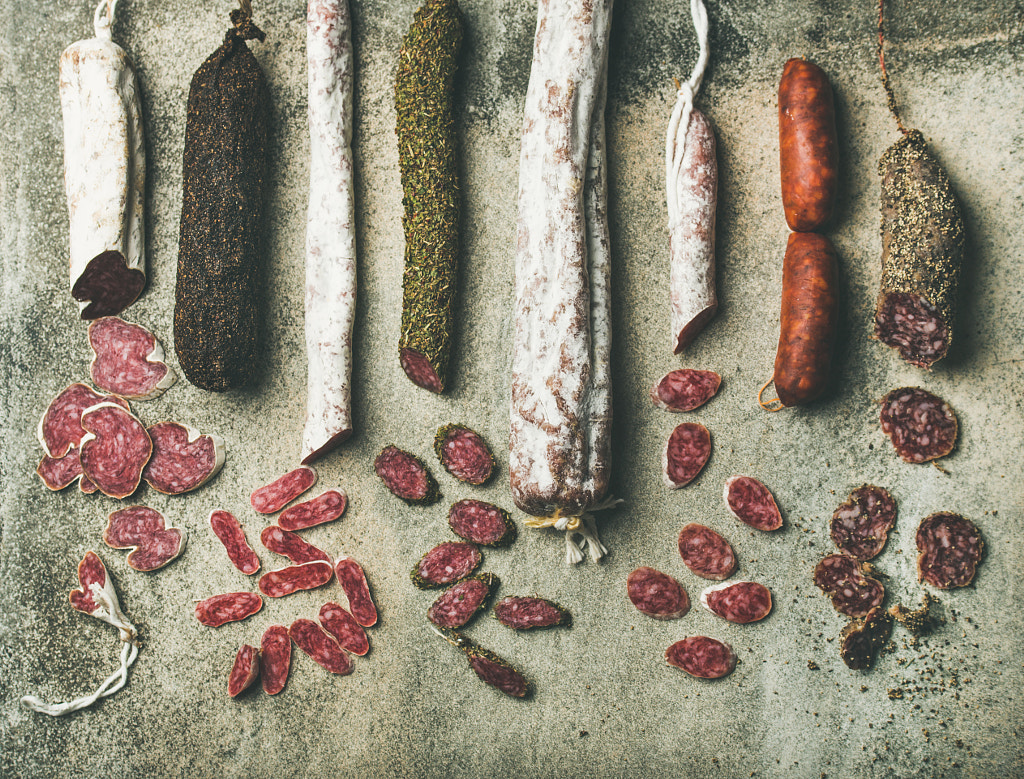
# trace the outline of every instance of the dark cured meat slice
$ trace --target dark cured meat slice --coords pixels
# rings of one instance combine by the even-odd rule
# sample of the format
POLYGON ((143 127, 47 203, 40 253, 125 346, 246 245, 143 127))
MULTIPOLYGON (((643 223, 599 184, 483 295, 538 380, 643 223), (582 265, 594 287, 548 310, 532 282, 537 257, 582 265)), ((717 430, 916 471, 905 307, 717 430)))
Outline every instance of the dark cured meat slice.
POLYGON ((256 554, 247 541, 240 523, 232 514, 223 510, 217 509, 212 511, 209 520, 212 530, 224 546, 229 559, 236 568, 247 575, 255 574, 260 569, 260 561, 256 554))
POLYGON ((816 566, 814 573, 815 584, 831 598, 834 607, 842 614, 852 617, 864 617, 874 608, 880 605, 884 598, 884 587, 879 581, 865 574, 861 563, 848 555, 833 554, 826 557, 816 566))
POLYGON ((670 412, 685 412, 694 410, 709 401, 718 391, 721 381, 720 375, 713 371, 690 369, 677 369, 666 374, 651 390, 650 397, 655 406, 670 412))
POLYGON ((887 641, 891 633, 893 618, 880 607, 874 607, 863 620, 855 619, 842 629, 841 635, 840 656, 849 669, 858 670, 870 667, 876 654, 887 641))
POLYGON ((482 563, 482 554, 475 545, 463 542, 445 542, 426 553, 413 568, 410 575, 413 582, 419 589, 430 589, 454 583, 469 576, 482 563))
POLYGON ((436 482, 424 463, 417 457, 393 445, 389 445, 383 449, 374 461, 374 469, 390 492, 410 505, 430 505, 439 500, 441 496, 436 482))
POLYGON ((321 666, 330 672, 341 675, 348 675, 353 669, 353 664, 350 656, 320 625, 310 619, 297 619, 292 624, 289 630, 289 635, 292 641, 305 653, 321 666))
POLYGON ((103 541, 113 548, 119 549, 132 548, 126 560, 129 566, 138 571, 152 571, 167 565, 182 554, 186 541, 186 532, 177 528, 166 528, 163 516, 158 512, 146 506, 133 506, 111 513, 103 535, 103 541))
POLYGON ((768 588, 758 583, 746 581, 739 582, 725 582, 706 588, 700 595, 701 604, 711 612, 731 622, 742 624, 758 621, 768 616, 772 608, 772 598, 768 588))
POLYGON ((282 529, 290 531, 300 530, 336 520, 343 515, 347 506, 347 494, 337 489, 326 491, 317 497, 295 505, 285 510, 278 518, 278 524, 282 529))
POLYGON ((737 660, 736 654, 728 644, 715 639, 703 636, 694 636, 676 642, 667 649, 665 655, 667 663, 699 678, 712 679, 724 677, 734 670, 737 660))
POLYGON ((260 667, 259 650, 252 646, 243 644, 237 654, 229 676, 228 691, 230 697, 235 697, 252 685, 258 676, 260 667))
POLYGON ((539 597, 519 597, 511 596, 501 599, 494 607, 495 617, 503 624, 515 630, 521 630, 571 625, 572 620, 571 615, 567 610, 555 603, 539 597))
POLYGON ((509 696, 523 698, 529 693, 531 687, 521 672, 501 657, 477 645, 464 635, 454 630, 443 628, 433 628, 437 633, 454 646, 461 650, 466 656, 472 669, 481 680, 509 696))
POLYGON ((349 610, 358 623, 364 627, 370 627, 377 623, 378 617, 377 611, 370 594, 369 587, 362 567, 352 558, 348 556, 342 556, 335 563, 335 574, 342 589, 348 600, 349 610))
POLYGON ((260 539, 265 548, 272 552, 286 557, 293 563, 298 565, 315 561, 333 562, 327 553, 308 543, 296 533, 282 529, 275 525, 267 526, 261 533, 260 539))
POLYGON ((506 547, 516 539, 517 529, 508 512, 492 504, 472 499, 464 499, 453 504, 449 510, 448 523, 455 534, 473 543, 494 547, 506 547))
POLYGON ((972 581, 981 558, 984 546, 979 530, 972 522, 957 514, 942 512, 930 515, 920 522, 916 535, 916 544, 919 552, 918 563, 919 579, 941 589, 947 589, 966 586, 972 581))
POLYGON ((251 496, 250 503, 257 512, 263 514, 271 514, 275 513, 313 486, 317 478, 316 471, 308 466, 301 466, 278 478, 273 482, 254 491, 251 496))
POLYGON ((703 578, 713 580, 723 580, 728 578, 737 567, 735 554, 730 545, 721 535, 703 525, 690 523, 681 530, 678 541, 679 553, 685 565, 695 574, 703 578))
POLYGON ((276 624, 268 627, 262 636, 260 651, 260 675, 264 692, 270 695, 274 695, 280 692, 286 684, 290 669, 291 649, 291 642, 287 627, 276 624))
POLYGON ((483 573, 453 585, 441 594, 428 609, 427 616, 429 621, 440 627, 453 629, 462 627, 469 622, 476 613, 486 608, 488 600, 499 582, 498 577, 489 573, 483 573))
POLYGON ((770 491, 758 480, 744 476, 733 476, 726 480, 724 491, 724 500, 731 513, 744 523, 758 530, 771 531, 779 529, 783 523, 782 516, 770 491))
POLYGON ((141 482, 141 474, 152 453, 153 444, 145 428, 138 419, 118 404, 105 402, 89 408, 82 414, 81 423, 86 432, 80 444, 80 458, 83 474, 107 496, 122 499, 134 493, 141 482))
POLYGON ((211 627, 218 627, 229 622, 241 621, 259 612, 263 604, 260 594, 248 592, 234 592, 210 597, 198 603, 195 607, 195 616, 201 624, 211 627))
POLYGON ((830 525, 830 537, 841 551, 861 561, 867 561, 877 556, 885 546, 888 532, 893 528, 896 517, 896 503, 888 491, 873 485, 863 485, 852 492, 848 499, 835 510, 830 525))
POLYGON ((955 445, 958 426, 957 419, 951 406, 940 398, 922 389, 914 387, 906 387, 891 391, 881 402, 880 422, 883 432, 889 437, 896 451, 905 462, 922 463, 942 457, 950 453, 955 445))
POLYGON ((40 421, 37 432, 39 441, 47 455, 56 459, 62 458, 73 448, 77 448, 86 432, 81 425, 81 416, 85 410, 104 402, 114 402, 129 411, 129 406, 127 402, 115 396, 104 396, 97 393, 83 383, 74 383, 65 388, 50 404, 40 421))
POLYGON ((147 430, 153 443, 153 453, 141 476, 153 489, 165 494, 176 495, 191 491, 205 484, 219 472, 225 460, 224 440, 213 434, 203 435, 186 425, 164 421, 150 426, 147 430))
POLYGON ((145 273, 138 268, 130 267, 121 251, 103 251, 93 258, 72 286, 72 297, 81 303, 88 303, 81 312, 81 319, 87 320, 102 316, 120 313, 137 299, 145 285, 145 273))
POLYGON ((663 474, 663 481, 670 489, 677 489, 691 482, 699 473, 709 459, 711 451, 711 443, 709 431, 702 425, 688 422, 681 424, 674 429, 667 442, 662 456, 663 474))
POLYGON ((365 656, 369 650, 369 644, 367 636, 362 626, 355 620, 351 614, 338 604, 329 602, 321 607, 318 618, 323 628, 336 639, 339 645, 347 651, 358 656, 365 656))
POLYGON ((88 328, 88 340, 94 356, 90 366, 90 375, 94 384, 101 389, 127 399, 148 400, 159 396, 175 383, 176 375, 164 362, 164 352, 155 335, 139 325, 126 322, 117 316, 96 319, 88 328))
POLYGON ((467 427, 457 424, 449 424, 438 429, 434 443, 435 452, 443 467, 456 478, 473 485, 482 485, 490 479, 496 468, 495 459, 488 445, 479 434, 467 427))
POLYGON ((82 472, 77 447, 73 447, 64 457, 57 459, 44 455, 37 467, 36 472, 48 489, 52 491, 62 490, 82 477, 82 472))
POLYGON ((315 561, 268 572, 261 577, 258 583, 259 590, 268 597, 275 598, 284 597, 298 591, 313 589, 327 584, 333 577, 333 569, 330 563, 322 561, 315 561))
POLYGON ((685 590, 674 578, 655 569, 647 567, 640 567, 631 572, 627 579, 627 595, 635 607, 642 613, 660 620, 678 619, 689 611, 690 605, 689 598, 685 590))

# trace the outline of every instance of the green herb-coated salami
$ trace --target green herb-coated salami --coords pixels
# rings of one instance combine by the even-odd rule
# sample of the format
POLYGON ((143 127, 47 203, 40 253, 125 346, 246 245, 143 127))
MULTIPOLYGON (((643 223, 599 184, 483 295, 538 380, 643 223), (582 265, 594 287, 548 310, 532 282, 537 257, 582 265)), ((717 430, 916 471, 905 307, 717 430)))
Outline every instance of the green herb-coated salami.
POLYGON ((406 238, 402 320, 399 353, 403 369, 415 384, 437 393, 445 390, 449 360, 456 277, 459 206, 453 111, 453 80, 463 31, 456 0, 427 0, 417 13, 401 48, 395 88, 400 173, 403 187, 403 226, 406 238))
POLYGON ((183 163, 183 202, 180 230, 174 325, 175 346, 181 367, 190 382, 203 389, 221 392, 250 382, 257 357, 257 288, 260 257, 267 132, 268 94, 262 71, 245 41, 265 36, 252 22, 248 1, 230 14, 234 27, 228 31, 223 44, 202 64, 193 77, 189 93, 183 163))

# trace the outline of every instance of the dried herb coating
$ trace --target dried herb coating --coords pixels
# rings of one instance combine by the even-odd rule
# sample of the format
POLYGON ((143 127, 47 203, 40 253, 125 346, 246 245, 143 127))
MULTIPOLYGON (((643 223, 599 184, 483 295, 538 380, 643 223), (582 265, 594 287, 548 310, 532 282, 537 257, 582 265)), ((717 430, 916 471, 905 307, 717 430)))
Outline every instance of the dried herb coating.
POLYGON ((888 639, 891 633, 893 618, 879 606, 871 610, 863 620, 857 619, 850 622, 841 632, 840 656, 846 665, 854 671, 869 668, 872 664, 875 656, 888 639))
POLYGON ((434 438, 434 450, 443 467, 451 474, 460 480, 476 486, 486 483, 495 472, 497 464, 491 449, 483 438, 477 432, 462 424, 450 423, 439 428, 434 438))
POLYGON ((406 238, 402 320, 399 353, 403 368, 414 383, 434 392, 444 392, 447 380, 455 291, 458 238, 459 205, 453 107, 453 81, 463 30, 456 0, 429 0, 414 14, 414 20, 403 42, 395 82, 396 126, 404 205, 403 226, 406 238))
POLYGON ((465 653, 472 669, 481 680, 512 697, 525 698, 531 691, 531 686, 522 673, 507 661, 494 653, 477 645, 463 634, 451 629, 434 627, 435 631, 453 645, 465 653))
POLYGON ((265 37, 245 12, 237 9, 230 14, 234 27, 228 31, 223 44, 196 70, 189 92, 183 165, 183 202, 180 230, 174 325, 175 349, 188 381, 205 390, 222 391, 250 383, 257 360, 257 290, 260 261, 269 97, 263 73, 245 41, 265 37))

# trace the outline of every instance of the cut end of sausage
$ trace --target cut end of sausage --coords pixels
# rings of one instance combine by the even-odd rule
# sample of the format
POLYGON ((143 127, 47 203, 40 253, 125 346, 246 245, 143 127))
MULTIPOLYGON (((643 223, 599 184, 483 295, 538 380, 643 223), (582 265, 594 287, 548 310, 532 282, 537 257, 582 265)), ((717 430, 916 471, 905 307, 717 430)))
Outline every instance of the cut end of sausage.
POLYGON ((326 441, 322 446, 306 454, 301 461, 301 465, 308 465, 332 451, 350 438, 353 432, 352 427, 339 432, 326 441))
POLYGON ((875 337, 884 344, 897 350, 901 358, 908 363, 917 367, 928 369, 937 361, 945 357, 949 346, 949 328, 938 309, 922 295, 908 293, 890 292, 881 294, 875 317, 875 337))
POLYGON ((687 348, 696 337, 705 327, 710 320, 714 317, 717 312, 718 306, 717 301, 716 303, 703 309, 680 330, 676 338, 673 353, 677 355, 687 348))
POLYGON ((109 250, 101 253, 91 260, 72 287, 72 296, 83 305, 80 316, 84 320, 90 320, 108 316, 116 316, 133 303, 140 295, 145 285, 146 278, 144 273, 140 270, 129 267, 123 254, 117 251, 109 250))
POLYGON ((410 348, 400 349, 400 361, 405 373, 414 384, 435 393, 442 393, 445 388, 443 380, 435 370, 428 357, 421 353, 410 348))

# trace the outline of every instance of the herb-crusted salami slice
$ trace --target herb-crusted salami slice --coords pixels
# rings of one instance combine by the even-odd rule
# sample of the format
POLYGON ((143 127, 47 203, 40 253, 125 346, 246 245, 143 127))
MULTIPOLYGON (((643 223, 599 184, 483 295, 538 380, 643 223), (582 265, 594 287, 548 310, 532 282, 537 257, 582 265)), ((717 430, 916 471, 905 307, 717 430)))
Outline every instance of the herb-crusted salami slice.
POLYGON ((720 375, 714 371, 691 369, 677 369, 666 374, 652 389, 650 395, 655 406, 670 412, 688 412, 700 407, 711 399, 718 391, 721 381, 720 375))
POLYGON ((128 403, 119 397, 101 395, 82 383, 73 383, 63 390, 50 404, 40 420, 37 432, 39 441, 47 455, 52 458, 61 459, 74 448, 78 447, 86 433, 81 424, 81 417, 85 410, 104 402, 114 403, 130 411, 128 403))
POLYGON ((175 528, 166 528, 164 518, 160 513, 146 506, 135 506, 116 511, 110 514, 103 536, 104 542, 114 549, 132 549, 127 558, 128 565, 138 571, 151 571, 163 567, 181 555, 184 550, 187 537, 185 531, 175 528))
POLYGON ((376 607, 372 599, 364 571, 357 561, 350 557, 342 555, 335 563, 334 567, 336 577, 348 601, 349 610, 358 623, 364 627, 371 627, 377 623, 378 617, 376 607))
POLYGON ((853 619, 841 632, 840 656, 849 669, 856 670, 870 668, 875 656, 889 638, 893 621, 892 617, 879 606, 872 609, 863 620, 853 619))
POLYGON ((350 655, 317 623, 308 619, 296 619, 289 629, 289 635, 291 639, 301 650, 329 672, 341 675, 348 675, 353 669, 353 664, 350 655))
POLYGON ((457 479, 478 486, 488 481, 495 471, 496 463, 490 448, 480 435, 468 427, 458 424, 451 424, 440 427, 436 434, 434 444, 435 452, 443 467, 457 479))
POLYGON ((285 474, 269 484, 256 490, 251 494, 250 502, 254 510, 262 514, 271 514, 275 513, 312 487, 317 479, 316 471, 308 466, 301 466, 285 474))
POLYGON ((319 560, 270 571, 263 575, 258 582, 258 588, 266 597, 277 598, 284 597, 301 590, 310 590, 327 584, 333 577, 333 569, 329 562, 319 560))
POLYGON ((865 574, 861 563, 849 555, 835 554, 826 557, 817 564, 814 573, 815 584, 830 597, 836 610, 848 617, 864 617, 874 608, 881 605, 885 591, 881 582, 865 574))
POLYGON ((421 459, 393 445, 389 445, 383 449, 374 461, 374 469, 390 492, 410 505, 430 505, 438 501, 441 497, 436 481, 421 459))
POLYGON ((783 523, 781 513, 771 492, 758 480, 745 476, 731 476, 725 483, 723 498, 729 511, 741 521, 757 530, 770 531, 779 529, 783 523))
POLYGON ((508 512, 492 504, 472 499, 464 499, 453 504, 449 510, 448 523, 455 534, 473 543, 486 546, 499 547, 507 546, 515 540, 517 533, 516 527, 508 512))
POLYGON ((701 605, 711 612, 731 622, 745 624, 763 619, 771 612, 772 604, 771 594, 768 588, 756 582, 743 581, 739 582, 724 582, 708 587, 700 594, 701 605))
POLYGON ((270 551, 288 558, 293 563, 298 565, 319 560, 328 562, 332 562, 330 556, 325 552, 307 542, 296 533, 281 528, 275 525, 267 526, 261 533, 260 538, 262 545, 270 551))
POLYGON ((436 632, 465 654, 471 668, 482 681, 511 697, 525 698, 530 691, 530 685, 521 672, 508 662, 494 653, 479 646, 462 634, 454 630, 434 628, 436 632))
POLYGON ((268 627, 261 638, 260 657, 260 673, 262 686, 265 693, 272 695, 279 693, 286 684, 290 669, 291 649, 291 643, 287 626, 276 624, 268 627))
POLYGON ((321 625, 338 643, 345 650, 357 656, 365 656, 369 650, 369 640, 363 628, 350 613, 338 604, 330 602, 321 607, 318 618, 321 625))
POLYGON ((712 679, 724 677, 733 671, 737 661, 737 657, 731 646, 722 641, 704 636, 693 636, 674 643, 666 651, 665 655, 667 663, 682 670, 691 675, 699 678, 712 679))
POLYGON ((650 567, 640 567, 631 572, 627 579, 627 596, 634 606, 642 613, 660 620, 676 619, 685 615, 690 609, 689 597, 685 590, 673 577, 650 567))
POLYGON ((520 596, 511 596, 502 599, 493 607, 494 614, 498 621, 514 630, 522 630, 560 626, 570 626, 572 621, 570 612, 556 603, 540 597, 520 596))
POLYGON ((922 463, 942 457, 950 453, 955 445, 958 427, 957 419, 951 406, 940 398, 918 387, 905 387, 891 391, 881 402, 880 422, 883 431, 890 439, 895 450, 904 461, 912 463, 922 463))
POLYGON ((187 425, 167 421, 154 424, 146 429, 153 443, 153 453, 142 474, 142 478, 157 491, 165 494, 176 495, 194 490, 205 484, 219 472, 225 460, 225 447, 223 439, 213 434, 202 434, 187 425))
POLYGON ((498 577, 489 573, 483 573, 457 583, 442 593, 428 609, 427 616, 429 621, 440 627, 453 629, 461 627, 468 623, 477 612, 486 609, 487 602, 499 583, 498 577))
POLYGON ((116 403, 104 402, 85 410, 82 415, 81 424, 86 433, 81 442, 79 455, 83 473, 104 494, 121 500, 134 493, 140 484, 143 470, 149 460, 153 450, 153 444, 144 426, 135 416, 116 403))
POLYGON ((259 650, 249 645, 243 644, 237 654, 229 676, 228 687, 229 696, 233 698, 251 686, 258 676, 260 667, 259 656, 259 650))
POLYGON ((260 561, 256 554, 247 541, 244 532, 237 518, 225 510, 215 509, 210 514, 209 521, 211 528, 223 545, 230 560, 237 569, 248 575, 256 574, 260 567, 260 561))
POLYGON ((301 530, 338 519, 344 514, 347 506, 347 496, 344 491, 333 489, 325 492, 316 497, 290 507, 282 512, 278 519, 278 524, 282 529, 290 531, 301 530))
POLYGON ((410 575, 413 582, 419 589, 430 589, 454 583, 469 576, 482 563, 482 554, 475 545, 464 542, 446 542, 437 546, 425 554, 413 568, 410 575))
POLYGON ((894 526, 897 508, 895 501, 887 490, 873 485, 861 485, 835 510, 830 525, 830 537, 841 551, 861 561, 867 561, 877 556, 883 549, 889 532, 894 526))
POLYGON ((918 551, 918 579, 941 589, 947 589, 966 586, 972 581, 981 558, 984 545, 978 528, 969 520, 957 514, 940 512, 930 515, 920 522, 916 535, 916 543, 918 551))
POLYGON ((663 474, 663 482, 671 489, 677 489, 689 484, 700 472, 711 455, 711 440, 709 430, 699 423, 686 422, 679 425, 674 429, 667 442, 662 456, 663 474))
POLYGON ((707 527, 696 523, 690 523, 681 530, 678 541, 679 553, 685 565, 694 573, 702 578, 721 581, 728 578, 737 567, 737 561, 731 545, 719 534, 707 527))
POLYGON ((244 620, 260 611, 263 604, 262 599, 259 594, 250 592, 235 592, 210 597, 198 603, 195 608, 195 616, 201 624, 211 627, 218 627, 229 622, 244 620))
POLYGON ((88 340, 94 356, 90 365, 90 375, 94 384, 100 389, 127 399, 148 400, 159 396, 175 383, 177 374, 165 364, 163 349, 153 333, 139 325, 127 322, 114 315, 95 320, 88 328, 88 340))

